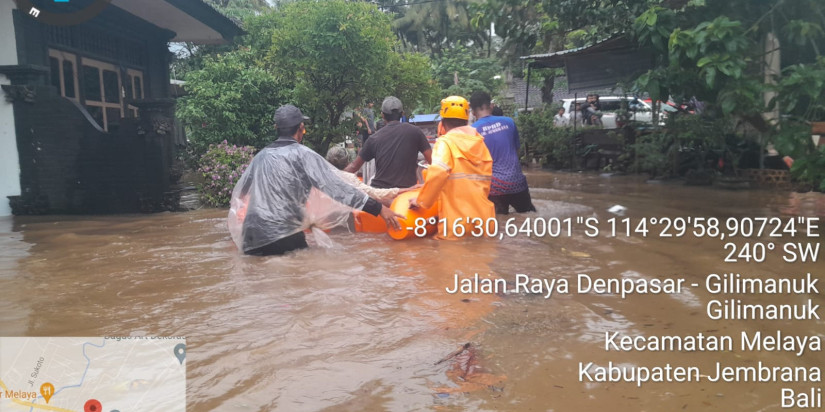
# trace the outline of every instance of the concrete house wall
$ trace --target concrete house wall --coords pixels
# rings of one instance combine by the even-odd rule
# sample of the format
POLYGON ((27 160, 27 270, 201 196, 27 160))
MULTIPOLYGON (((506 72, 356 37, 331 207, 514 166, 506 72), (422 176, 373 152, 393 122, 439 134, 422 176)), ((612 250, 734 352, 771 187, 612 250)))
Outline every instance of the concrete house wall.
MULTIPOLYGON (((0 98, 0 216, 6 216, 11 215, 11 209, 6 196, 20 195, 20 169, 15 131, 13 107, 5 98, 0 98)), ((0 6, 0 66, 18 64, 16 42, 13 20, 14 1, 1 1, 0 6)), ((0 85, 8 85, 11 81, 4 75, 0 73, 0 85)))

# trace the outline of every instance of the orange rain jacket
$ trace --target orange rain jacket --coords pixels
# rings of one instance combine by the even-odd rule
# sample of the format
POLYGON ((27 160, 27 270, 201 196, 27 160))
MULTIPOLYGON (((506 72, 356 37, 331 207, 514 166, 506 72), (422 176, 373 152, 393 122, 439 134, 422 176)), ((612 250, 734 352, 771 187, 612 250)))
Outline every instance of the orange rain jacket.
POLYGON ((494 204, 488 198, 492 176, 492 158, 482 136, 472 126, 464 126, 451 130, 437 140, 432 151, 432 163, 427 172, 425 182, 416 201, 425 208, 430 208, 436 201, 440 202, 438 212, 439 220, 437 237, 452 240, 464 237, 473 237, 471 233, 477 225, 483 227, 488 218, 495 218, 494 204), (457 236, 454 226, 457 219, 461 219, 461 224, 464 228, 463 236, 457 236), (481 224, 468 221, 474 218, 481 218, 481 224), (440 219, 446 219, 446 223, 440 219))

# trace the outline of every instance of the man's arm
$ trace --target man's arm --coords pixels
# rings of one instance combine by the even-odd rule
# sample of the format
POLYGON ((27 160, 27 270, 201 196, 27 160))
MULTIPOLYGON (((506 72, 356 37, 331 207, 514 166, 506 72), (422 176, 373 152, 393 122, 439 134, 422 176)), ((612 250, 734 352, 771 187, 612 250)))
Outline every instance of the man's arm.
POLYGON ((367 118, 366 117, 365 122, 367 127, 368 133, 368 134, 372 135, 375 131, 374 123, 369 120, 371 119, 367 118))
POLYGON ((452 166, 452 160, 449 148, 443 141, 440 140, 435 143, 435 160, 428 170, 425 182, 419 193, 418 197, 411 202, 411 206, 422 206, 426 208, 434 205, 440 194, 450 175, 452 166))
POLYGON ((423 132, 419 132, 418 141, 419 139, 419 152, 423 154, 425 159, 428 164, 432 164, 432 149, 426 136, 423 132))
POLYGON ((255 170, 257 163, 253 160, 247 168, 245 172, 239 180, 239 183, 242 179, 244 182, 239 195, 242 196, 246 196, 251 188, 252 183, 255 170))
POLYGON ((368 134, 372 134, 374 132, 374 128, 373 124, 370 123, 370 119, 368 113, 368 109, 364 108, 359 112, 357 113, 358 117, 362 120, 367 130, 368 134))
POLYGON ((432 164, 432 149, 428 149, 423 152, 424 157, 428 164, 432 164))
POLYGON ((359 154, 354 161, 347 166, 344 170, 345 171, 351 173, 356 173, 362 166, 365 162, 364 161, 359 154))
POLYGON ((316 153, 309 151, 306 155, 302 156, 303 164, 306 175, 313 186, 334 200, 355 209, 359 209, 375 216, 381 216, 389 226, 399 230, 400 225, 395 217, 405 218, 370 197, 363 192, 350 185, 340 178, 333 168, 326 160, 316 153))
POLYGON ((446 169, 438 165, 431 165, 427 173, 426 180, 416 199, 412 200, 411 204, 413 207, 420 206, 427 208, 435 204, 440 194, 450 175, 450 170, 446 169))
POLYGON ((364 145, 361 149, 356 157, 356 159, 345 168, 344 171, 352 173, 356 173, 363 165, 364 163, 369 161, 374 158, 373 149, 373 143, 372 139, 368 139, 364 145))
MULTIPOLYGON (((513 128, 513 132, 515 148, 517 153, 521 149, 519 133, 514 121, 513 122, 512 126, 513 128)), ((564 124, 564 117, 561 118, 562 124, 564 124)))
POLYGON ((367 130, 368 134, 372 134, 373 132, 372 128, 367 118, 361 114, 357 114, 357 115, 361 120, 361 122, 367 130))

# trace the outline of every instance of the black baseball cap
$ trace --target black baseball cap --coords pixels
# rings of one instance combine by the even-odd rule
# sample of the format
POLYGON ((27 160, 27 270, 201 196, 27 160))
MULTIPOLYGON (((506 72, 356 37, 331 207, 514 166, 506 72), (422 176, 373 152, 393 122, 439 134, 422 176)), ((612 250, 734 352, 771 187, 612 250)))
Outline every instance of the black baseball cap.
POLYGON ((274 115, 274 121, 277 127, 284 129, 296 126, 303 122, 308 121, 309 117, 303 115, 301 111, 296 106, 289 104, 281 106, 277 109, 274 115))

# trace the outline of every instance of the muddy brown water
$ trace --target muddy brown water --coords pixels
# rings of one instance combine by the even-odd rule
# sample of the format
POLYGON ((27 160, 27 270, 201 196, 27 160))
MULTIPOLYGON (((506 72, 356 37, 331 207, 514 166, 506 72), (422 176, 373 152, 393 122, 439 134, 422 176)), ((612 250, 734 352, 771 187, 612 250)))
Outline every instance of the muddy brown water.
MULTIPOLYGON (((188 212, 148 215, 20 217, 0 219, 0 336, 187 336, 187 398, 189 411, 407 411, 414 410, 567 411, 780 410, 780 387, 807 390, 822 383, 648 383, 639 388, 633 384, 578 382, 578 363, 699 366, 708 375, 716 361, 736 366, 756 364, 811 366, 825 364, 822 352, 809 352, 800 357, 788 352, 605 352, 604 333, 659 335, 732 334, 758 330, 799 335, 823 335, 823 321, 709 320, 704 307, 714 297, 701 288, 688 288, 680 294, 621 296, 568 293, 546 299, 535 294, 465 295, 446 293, 455 273, 513 280, 518 272, 540 278, 574 280, 578 272, 600 277, 682 278, 701 283, 709 273, 726 272, 768 276, 810 272, 821 279, 824 264, 785 264, 775 255, 762 264, 723 263, 722 241, 711 239, 610 238, 606 236, 534 239, 523 236, 501 240, 440 241, 429 239, 398 242, 383 235, 332 233, 336 248, 313 248, 281 257, 247 257, 239 255, 226 232, 224 210, 206 209, 188 212), (474 350, 473 358, 434 363, 469 342, 474 350), (474 380, 454 372, 463 362, 478 368, 474 380)), ((528 175, 538 212, 518 217, 614 217, 605 210, 616 203, 627 207, 626 217, 765 217, 825 216, 825 195, 768 191, 733 191, 646 182, 641 178, 533 172, 528 175)), ((798 296, 754 297, 755 301, 778 303, 801 300, 798 296)), ((816 303, 825 304, 823 294, 809 297, 816 303)))

